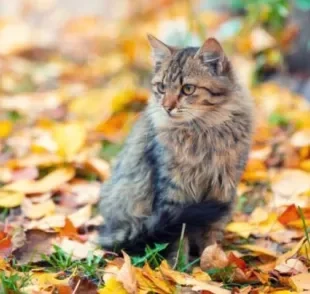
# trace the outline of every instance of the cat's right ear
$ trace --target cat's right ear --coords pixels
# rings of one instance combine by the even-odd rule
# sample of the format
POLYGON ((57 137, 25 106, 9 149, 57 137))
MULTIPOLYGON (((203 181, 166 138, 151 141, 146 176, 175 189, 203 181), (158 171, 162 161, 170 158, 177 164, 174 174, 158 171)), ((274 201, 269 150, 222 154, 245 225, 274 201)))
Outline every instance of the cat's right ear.
POLYGON ((149 34, 147 36, 151 47, 152 49, 152 53, 154 62, 154 64, 161 63, 162 63, 163 60, 171 55, 173 51, 173 48, 165 44, 164 43, 153 36, 149 34))

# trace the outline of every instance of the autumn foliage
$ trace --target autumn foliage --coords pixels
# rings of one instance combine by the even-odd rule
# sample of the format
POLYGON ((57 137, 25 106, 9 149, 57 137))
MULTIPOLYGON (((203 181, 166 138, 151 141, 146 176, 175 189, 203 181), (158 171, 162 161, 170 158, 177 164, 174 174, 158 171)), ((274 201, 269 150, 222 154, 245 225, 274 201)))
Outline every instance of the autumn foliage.
POLYGON ((193 19, 191 1, 166 1, 143 2, 139 11, 133 10, 121 21, 108 21, 94 17, 81 17, 65 22, 53 44, 44 44, 31 38, 32 29, 23 16, 20 20, 8 19, 0 21, 1 44, 7 44, 0 49, 0 265, 0 293, 7 293, 182 293, 299 293, 310 290, 309 256, 310 252, 309 226, 310 222, 310 107, 306 99, 273 82, 266 82, 257 76, 258 55, 265 57, 264 68, 277 68, 283 49, 289 47, 297 30, 284 23, 281 32, 268 31, 261 23, 267 20, 258 19, 250 25, 248 16, 238 19, 241 29, 222 41, 241 79, 250 90, 256 105, 256 126, 250 158, 238 189, 235 214, 226 229, 224 244, 208 246, 199 260, 190 265, 171 267, 158 255, 151 253, 138 257, 128 256, 124 251, 120 257, 97 246, 99 226, 104 223, 104 216, 99 216, 96 207, 99 200, 100 183, 110 177, 110 164, 147 101, 150 91, 148 84, 151 68, 146 34, 150 32, 159 37, 172 30, 166 41, 173 41, 173 27, 184 26, 189 38, 202 40, 207 34, 212 35, 228 26, 233 28, 235 17, 229 14, 211 11, 199 11, 193 19))

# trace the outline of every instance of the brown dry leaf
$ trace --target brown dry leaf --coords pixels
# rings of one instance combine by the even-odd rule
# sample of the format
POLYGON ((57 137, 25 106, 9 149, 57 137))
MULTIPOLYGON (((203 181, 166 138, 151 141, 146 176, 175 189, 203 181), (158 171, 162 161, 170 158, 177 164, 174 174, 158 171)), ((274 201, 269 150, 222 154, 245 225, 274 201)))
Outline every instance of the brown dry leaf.
POLYGON ((200 265, 203 270, 207 270, 211 268, 223 268, 227 266, 229 262, 229 261, 225 253, 221 247, 217 244, 213 244, 205 248, 201 256, 200 265))
POLYGON ((26 180, 18 181, 14 183, 6 185, 1 188, 6 191, 14 191, 23 193, 27 194, 42 193, 49 192, 58 188, 63 184, 71 180, 74 176, 75 172, 72 167, 66 167, 60 168, 55 170, 43 178, 37 181, 26 180))
POLYGON ((297 275, 290 278, 290 281, 292 285, 299 293, 302 291, 306 290, 310 290, 310 273, 304 273, 297 275))
POLYGON ((116 277, 118 281, 122 282, 123 286, 126 290, 127 292, 131 294, 135 294, 137 291, 137 280, 135 274, 135 270, 131 263, 130 257, 124 252, 122 250, 122 252, 124 259, 124 263, 120 270, 119 271, 116 277))
POLYGON ((275 269, 276 270, 282 274, 294 274, 294 275, 308 272, 308 269, 303 262, 295 258, 292 258, 285 261, 285 262, 276 266, 275 269))
POLYGON ((42 260, 42 254, 49 255, 52 253, 53 249, 52 245, 55 240, 57 235, 54 233, 48 233, 38 230, 30 230, 26 232, 26 240, 24 245, 13 252, 13 253, 17 260, 21 264, 26 264, 30 262, 36 262, 42 260))
POLYGON ((30 200, 26 199, 25 199, 21 207, 22 211, 26 217, 30 218, 31 219, 39 219, 46 216, 54 214, 56 207, 55 203, 50 199, 44 202, 37 204, 33 204, 30 200))
POLYGON ((26 234, 23 228, 22 227, 19 227, 15 228, 11 236, 12 250, 13 251, 21 247, 26 243, 26 238, 27 240, 26 234))
POLYGON ((51 134, 57 145, 59 155, 69 160, 82 148, 85 143, 86 137, 86 129, 84 125, 80 123, 76 122, 70 123, 62 123, 56 124, 52 127, 51 134))
POLYGON ((0 192, 0 207, 10 208, 18 206, 23 202, 25 196, 24 193, 17 191, 9 190, 5 190, 1 189, 0 192))

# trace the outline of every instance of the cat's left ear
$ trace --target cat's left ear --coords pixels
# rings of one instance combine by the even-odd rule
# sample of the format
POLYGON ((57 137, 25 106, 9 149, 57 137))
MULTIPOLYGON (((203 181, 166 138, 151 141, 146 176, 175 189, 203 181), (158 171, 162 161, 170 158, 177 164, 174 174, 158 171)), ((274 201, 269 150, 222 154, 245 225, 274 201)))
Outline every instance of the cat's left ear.
POLYGON ((208 38, 203 44, 198 51, 195 56, 195 58, 201 58, 202 62, 208 66, 212 66, 215 70, 216 74, 220 75, 220 74, 224 72, 227 66, 227 58, 223 49, 219 42, 214 38, 208 38))
POLYGON ((173 53, 173 48, 167 45, 153 36, 149 34, 148 33, 148 38, 150 45, 151 46, 153 55, 154 63, 162 63, 163 60, 168 57, 173 53))

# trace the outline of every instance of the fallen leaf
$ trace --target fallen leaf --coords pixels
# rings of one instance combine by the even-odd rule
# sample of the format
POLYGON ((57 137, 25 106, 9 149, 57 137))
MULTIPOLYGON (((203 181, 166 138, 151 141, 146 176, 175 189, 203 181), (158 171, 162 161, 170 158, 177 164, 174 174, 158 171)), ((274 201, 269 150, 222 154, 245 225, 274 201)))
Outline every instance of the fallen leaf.
POLYGON ((200 265, 203 270, 207 270, 211 268, 222 268, 226 267, 229 263, 229 261, 225 253, 221 247, 217 244, 213 244, 205 248, 201 256, 200 263, 200 265))
POLYGON ((74 276, 70 278, 69 283, 69 284, 74 291, 74 294, 82 294, 86 293, 91 294, 97 294, 97 287, 95 283, 90 279, 86 277, 74 276))
POLYGON ((98 158, 91 158, 86 161, 86 166, 88 167, 98 174, 101 180, 104 181, 110 177, 110 166, 105 160, 98 158))
POLYGON ((77 228, 83 225, 88 221, 90 220, 92 212, 92 208, 91 205, 86 205, 75 212, 68 216, 68 218, 76 228, 77 228))
POLYGON ((39 284, 42 288, 42 286, 61 285, 68 285, 69 279, 70 278, 64 278, 58 279, 59 275, 60 274, 54 273, 46 273, 36 272, 32 272, 32 282, 35 283, 39 284))
POLYGON ((248 267, 247 266, 244 260, 236 256, 231 252, 230 252, 228 256, 229 264, 233 264, 235 265, 242 270, 244 270, 248 267))
POLYGON ((241 245, 240 248, 246 249, 254 252, 260 255, 266 255, 272 257, 277 258, 278 254, 272 250, 260 246, 249 244, 244 244, 246 245, 241 245))
POLYGON ((30 200, 26 199, 23 203, 21 208, 25 216, 31 219, 39 219, 45 216, 51 215, 55 212, 56 206, 52 200, 50 199, 42 203, 37 204, 33 204, 30 200))
POLYGON ((13 127, 12 122, 8 121, 0 121, 0 138, 4 138, 10 135, 11 132, 13 127))
POLYGON ((284 263, 285 263, 285 261, 291 258, 300 250, 302 246, 305 242, 306 241, 306 237, 304 237, 291 249, 285 253, 281 255, 277 258, 276 263, 278 265, 284 263))
POLYGON ((0 258, 8 257, 10 254, 12 250, 12 244, 10 236, 6 233, 4 232, 0 232, 0 258))
POLYGON ((110 278, 105 284, 104 288, 99 289, 98 292, 100 294, 109 294, 113 293, 118 294, 128 294, 128 293, 123 286, 124 285, 120 282, 115 279, 117 278, 110 278))
POLYGON ((18 181, 8 185, 3 186, 2 189, 6 191, 14 191, 27 194, 42 193, 48 192, 56 189, 73 178, 75 173, 74 169, 70 167, 60 168, 53 171, 43 178, 37 181, 26 180, 18 181))
POLYGON ((253 231, 253 225, 252 225, 247 222, 231 222, 226 226, 226 230, 230 232, 235 233, 242 237, 247 239, 251 234, 253 231))
POLYGON ((304 290, 310 290, 310 273, 301 273, 303 274, 296 275, 290 278, 290 283, 291 281, 292 285, 299 293, 304 290))
POLYGON ((284 225, 285 225, 292 221, 300 219, 300 217, 297 209, 295 205, 293 204, 289 206, 288 206, 284 212, 278 217, 278 221, 284 225))
POLYGON ((272 182, 272 187, 271 185, 272 190, 275 195, 274 199, 275 205, 279 206, 280 205, 291 204, 292 200, 302 193, 306 192, 310 190, 310 174, 300 170, 284 170, 276 176, 276 178, 272 182))
POLYGON ((87 258, 87 257, 91 251, 94 255, 98 256, 102 256, 104 255, 104 251, 100 250, 97 245, 89 242, 85 242, 83 243, 73 240, 71 240, 65 237, 60 240, 54 243, 58 246, 64 251, 70 255, 72 255, 72 259, 75 260, 84 259, 82 258, 87 258))
POLYGON ((0 207, 12 208, 13 207, 19 206, 22 202, 25 196, 24 193, 18 191, 4 190, 0 189, 0 207))
POLYGON ((276 266, 275 269, 276 270, 282 274, 289 274, 289 273, 294 275, 302 273, 307 273, 308 271, 308 269, 303 262, 295 258, 292 258, 285 261, 285 262, 276 266))
POLYGON ((55 124, 52 129, 52 136, 56 143, 58 148, 58 153, 62 156, 69 160, 80 150, 85 143, 86 137, 86 129, 84 125, 76 122, 70 123, 63 123, 55 124))
POLYGON ((299 131, 295 133, 294 133, 290 140, 290 143, 295 147, 302 148, 300 147, 310 146, 310 128, 308 129, 304 129, 299 131))
POLYGON ((48 233, 38 230, 30 230, 26 232, 26 240, 23 246, 16 249, 13 253, 17 260, 19 264, 26 264, 32 262, 37 262, 42 260, 42 254, 46 255, 50 255, 53 250, 53 244, 57 235, 54 233, 48 233))
POLYGON ((124 259, 124 263, 117 275, 117 280, 121 282, 122 282, 123 286, 126 290, 129 293, 133 294, 137 292, 137 282, 135 274, 135 271, 131 263, 130 257, 124 252, 122 252, 124 259))
POLYGON ((76 240, 81 242, 81 239, 76 228, 73 224, 69 218, 66 218, 64 227, 60 229, 59 233, 60 237, 67 237, 71 239, 76 240))

